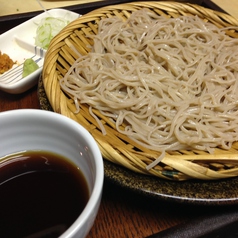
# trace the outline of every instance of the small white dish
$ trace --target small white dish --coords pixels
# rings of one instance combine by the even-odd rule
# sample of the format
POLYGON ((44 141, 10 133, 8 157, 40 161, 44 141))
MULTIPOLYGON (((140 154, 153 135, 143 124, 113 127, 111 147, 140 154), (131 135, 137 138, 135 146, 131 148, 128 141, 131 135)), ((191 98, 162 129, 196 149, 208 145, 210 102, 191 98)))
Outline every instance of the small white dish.
POLYGON ((9 93, 18 94, 28 90, 36 84, 39 76, 42 70, 42 67, 44 62, 45 50, 39 47, 35 46, 36 30, 40 21, 48 16, 64 18, 70 22, 78 18, 80 15, 71 11, 63 9, 51 9, 50 11, 44 12, 29 20, 23 23, 0 35, 0 51, 7 54, 15 63, 12 69, 19 66, 19 71, 22 72, 23 64, 26 59, 34 57, 34 60, 36 60, 39 67, 36 71, 26 77, 19 80, 15 82, 9 82, 7 83, 1 82, 1 77, 5 75, 8 71, 1 75, 0 76, 0 89, 9 93))

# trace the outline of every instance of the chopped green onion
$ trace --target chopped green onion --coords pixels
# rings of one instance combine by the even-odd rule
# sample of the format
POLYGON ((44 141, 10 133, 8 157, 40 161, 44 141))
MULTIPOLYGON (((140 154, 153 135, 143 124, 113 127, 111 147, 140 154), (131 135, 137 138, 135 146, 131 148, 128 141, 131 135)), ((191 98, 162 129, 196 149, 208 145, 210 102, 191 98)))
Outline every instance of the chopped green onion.
POLYGON ((48 49, 50 42, 63 28, 69 24, 69 21, 66 20, 61 18, 47 17, 43 19, 42 19, 36 31, 35 45, 40 47, 44 49, 48 49))

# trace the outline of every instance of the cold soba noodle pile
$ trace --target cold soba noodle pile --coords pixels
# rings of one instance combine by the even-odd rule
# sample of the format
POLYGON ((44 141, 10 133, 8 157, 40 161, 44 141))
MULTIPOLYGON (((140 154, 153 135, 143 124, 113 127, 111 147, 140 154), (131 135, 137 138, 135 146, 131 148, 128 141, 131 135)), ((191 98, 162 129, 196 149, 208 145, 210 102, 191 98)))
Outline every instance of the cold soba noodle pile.
MULTIPOLYGON (((72 66, 60 83, 63 90, 72 96, 75 100, 78 108, 83 104, 88 104, 90 113, 95 117, 91 108, 95 108, 115 122, 117 130, 149 149, 162 152, 160 158, 148 166, 148 170, 161 160, 167 150, 195 149, 213 152, 213 148, 218 146, 227 149, 231 148, 233 142, 238 140, 238 40, 225 35, 225 29, 219 29, 214 25, 203 21, 197 17, 184 16, 177 18, 168 19, 154 14, 145 10, 140 10, 133 13, 126 23, 117 18, 110 18, 101 20, 98 33, 95 37, 92 52, 79 58, 72 66), (126 126, 121 127, 122 123, 126 126)), ((102 133, 106 133, 101 125, 102 133)))

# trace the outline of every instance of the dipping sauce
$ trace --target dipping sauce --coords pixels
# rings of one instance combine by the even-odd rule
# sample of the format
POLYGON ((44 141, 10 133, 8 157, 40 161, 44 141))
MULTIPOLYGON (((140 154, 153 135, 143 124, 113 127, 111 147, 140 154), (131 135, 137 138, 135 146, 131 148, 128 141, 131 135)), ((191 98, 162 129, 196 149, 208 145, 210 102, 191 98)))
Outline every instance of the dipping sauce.
POLYGON ((58 237, 71 226, 78 217, 86 205, 89 198, 89 192, 87 183, 82 172, 78 169, 76 165, 66 158, 53 153, 42 151, 29 151, 27 152, 11 155, 0 161, 0 237, 6 237, 8 238, 15 237, 19 238, 23 237, 34 238, 49 238, 58 237))

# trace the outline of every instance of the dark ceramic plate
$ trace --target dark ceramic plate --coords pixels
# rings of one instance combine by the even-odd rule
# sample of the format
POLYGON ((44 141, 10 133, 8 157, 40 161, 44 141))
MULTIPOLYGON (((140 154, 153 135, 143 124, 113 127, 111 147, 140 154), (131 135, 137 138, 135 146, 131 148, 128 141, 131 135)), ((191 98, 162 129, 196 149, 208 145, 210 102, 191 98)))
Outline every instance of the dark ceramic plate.
MULTIPOLYGON (((208 181, 192 180, 181 182, 173 181, 169 181, 155 177, 138 174, 125 168, 121 166, 117 165, 105 160, 104 163, 105 175, 105 179, 107 179, 114 183, 143 195, 169 201, 184 203, 208 205, 227 205, 238 204, 238 178, 226 179, 227 180, 208 181)), ((42 79, 40 78, 38 86, 38 95, 41 109, 48 110, 52 110, 48 100, 43 86, 42 79)))

